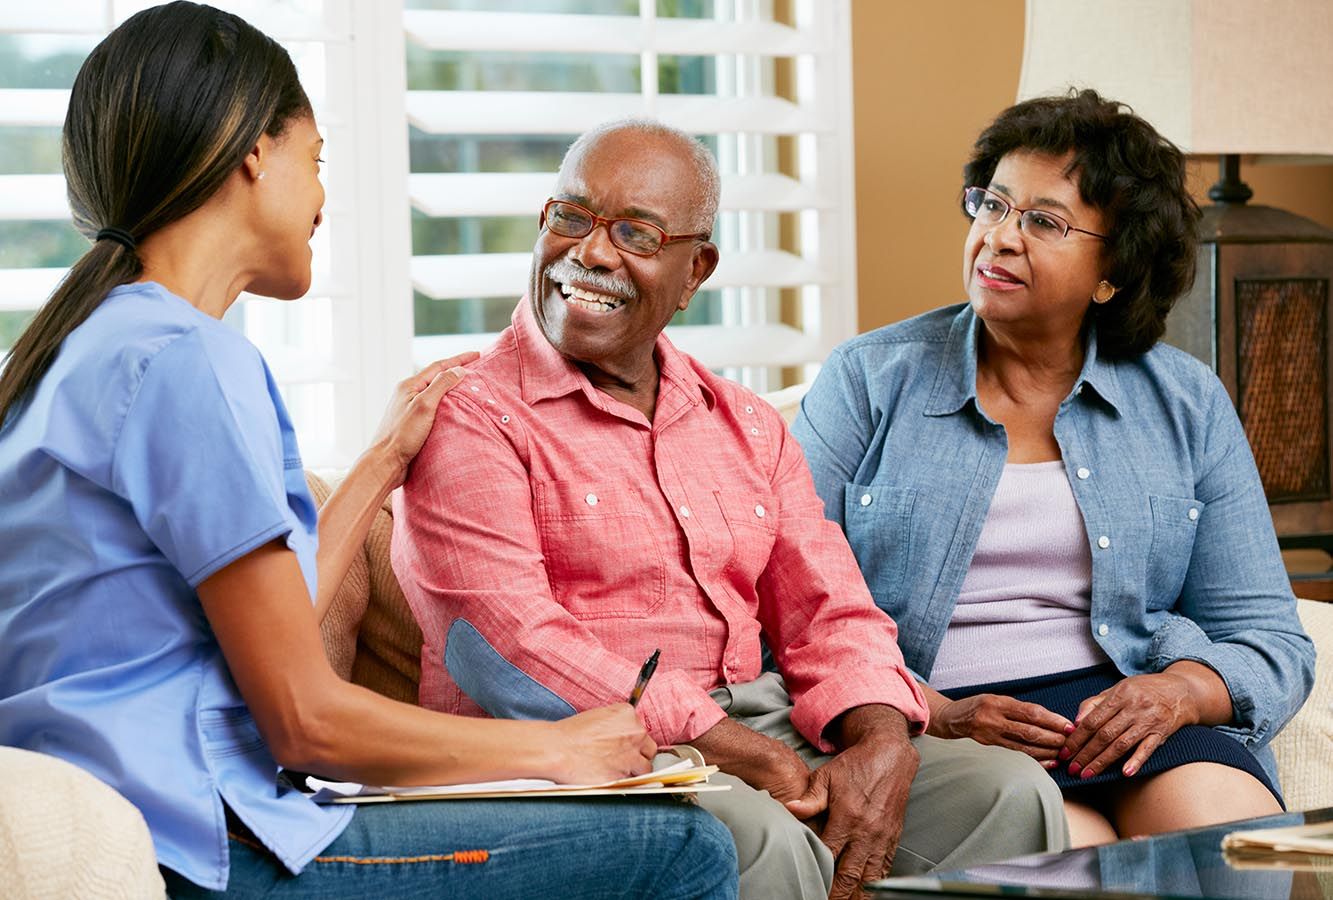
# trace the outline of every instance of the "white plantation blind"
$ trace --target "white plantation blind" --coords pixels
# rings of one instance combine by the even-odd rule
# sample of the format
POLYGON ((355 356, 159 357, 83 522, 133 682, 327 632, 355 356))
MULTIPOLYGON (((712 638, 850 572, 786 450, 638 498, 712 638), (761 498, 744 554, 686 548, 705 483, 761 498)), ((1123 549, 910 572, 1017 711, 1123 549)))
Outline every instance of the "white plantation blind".
MULTIPOLYGON (((574 135, 612 118, 650 116, 709 140, 717 151, 724 179, 716 239, 722 261, 703 289, 716 299, 693 324, 672 325, 669 332, 678 345, 711 366, 761 389, 777 386, 775 368, 818 363, 837 342, 855 334, 855 265, 851 142, 849 9, 846 0, 809 0, 785 5, 790 24, 777 21, 772 2, 671 3, 666 0, 642 0, 614 15, 548 11, 553 7, 587 7, 578 3, 519 4, 421 0, 417 5, 478 8, 409 8, 403 13, 407 39, 418 55, 459 61, 494 59, 493 65, 550 55, 555 47, 567 66, 597 66, 608 57, 629 57, 637 66, 637 90, 555 90, 535 79, 523 89, 440 89, 408 79, 407 116, 413 131, 425 135, 470 135, 482 146, 488 136, 551 138, 562 151, 574 135), (663 83, 662 72, 690 67, 703 78, 688 91, 663 83), (795 145, 797 164, 779 167, 778 138, 795 145), (789 75, 784 97, 775 90, 779 60, 789 75)), ((417 239, 410 269, 419 311, 432 304, 475 304, 487 297, 514 301, 525 289, 538 212, 553 188, 558 155, 536 171, 423 170, 414 151, 408 191, 417 217, 484 222, 500 217, 525 217, 526 245, 500 250, 484 245, 441 253, 417 239)), ((489 343, 492 331, 432 334, 418 322, 414 350, 418 362, 489 343)))
MULTIPOLYGON (((489 345, 524 290, 539 208, 552 189, 560 155, 578 133, 613 117, 652 116, 699 136, 716 151, 723 175, 722 208, 714 235, 722 262, 670 334, 679 345, 708 365, 761 390, 780 387, 784 368, 816 364, 856 327, 848 0, 214 0, 281 41, 292 52, 327 143, 325 222, 314 239, 314 282, 307 298, 289 303, 243 296, 226 318, 250 337, 269 360, 293 414, 307 466, 346 466, 370 439, 394 383, 429 360, 489 345)), ((41 4, 0 3, 0 353, 87 245, 71 228, 59 160, 59 133, 76 67, 100 38, 150 0, 43 0, 41 4)))
MULTIPOLYGON (((213 5, 238 14, 285 45, 294 58, 326 142, 324 223, 314 239, 313 288, 303 300, 289 303, 243 295, 225 318, 259 346, 272 368, 291 411, 308 465, 346 465, 366 443, 393 385, 410 370, 411 317, 406 204, 402 30, 396 10, 354 0, 213 0, 213 5)), ((29 313, 45 300, 88 242, 73 233, 59 161, 59 139, 74 73, 88 51, 118 23, 154 3, 147 0, 45 0, 40 4, 0 4, 0 302, 0 349, 6 348, 29 313)))

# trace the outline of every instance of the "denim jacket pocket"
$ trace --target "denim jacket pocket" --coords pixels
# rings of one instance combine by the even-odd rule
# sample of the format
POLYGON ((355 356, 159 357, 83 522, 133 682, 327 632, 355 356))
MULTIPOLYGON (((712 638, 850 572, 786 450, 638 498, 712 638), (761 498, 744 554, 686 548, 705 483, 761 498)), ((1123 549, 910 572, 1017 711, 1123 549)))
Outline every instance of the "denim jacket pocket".
POLYGON ((536 485, 536 517, 553 598, 575 617, 584 620, 608 618, 645 618, 665 601, 666 567, 661 551, 651 543, 642 554, 617 552, 618 536, 627 533, 650 533, 654 526, 637 491, 622 483, 538 481, 536 485))
POLYGON ((892 612, 896 605, 890 602, 900 591, 905 579, 912 540, 912 517, 917 491, 911 488, 893 488, 880 485, 860 485, 848 482, 844 494, 844 530, 866 581, 877 603, 892 612))
POLYGON ((1147 561, 1146 595, 1148 608, 1157 610, 1172 608, 1179 598, 1191 559, 1198 521, 1206 504, 1196 499, 1149 495, 1152 515, 1152 538, 1147 561))

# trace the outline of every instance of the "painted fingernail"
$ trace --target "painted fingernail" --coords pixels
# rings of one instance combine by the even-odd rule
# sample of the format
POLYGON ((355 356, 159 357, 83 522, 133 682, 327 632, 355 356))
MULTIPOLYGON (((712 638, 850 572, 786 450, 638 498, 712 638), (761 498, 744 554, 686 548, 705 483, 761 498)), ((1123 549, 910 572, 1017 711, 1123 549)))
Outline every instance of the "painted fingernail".
POLYGON ((1075 776, 1079 775, 1082 767, 1076 762, 1071 762, 1068 767, 1068 770, 1070 774, 1075 776))
POLYGON ((1128 765, 1123 769, 1123 774, 1127 777, 1132 777, 1136 773, 1137 769, 1133 766, 1128 765))
POLYGON ((1071 724, 1067 724, 1064 729, 1064 734, 1071 734, 1075 729, 1075 725, 1071 724))
POLYGON ((1090 768, 1083 770, 1080 776, 1079 775, 1080 779, 1087 779, 1092 777, 1095 775, 1095 771, 1090 768))
POLYGON ((1055 769, 1059 764, 1057 760, 1047 760, 1040 763, 1045 769, 1050 770, 1055 769))
POLYGON ((1058 755, 1059 759, 1062 760, 1068 759, 1071 754, 1070 749, 1066 747, 1062 747, 1058 755))

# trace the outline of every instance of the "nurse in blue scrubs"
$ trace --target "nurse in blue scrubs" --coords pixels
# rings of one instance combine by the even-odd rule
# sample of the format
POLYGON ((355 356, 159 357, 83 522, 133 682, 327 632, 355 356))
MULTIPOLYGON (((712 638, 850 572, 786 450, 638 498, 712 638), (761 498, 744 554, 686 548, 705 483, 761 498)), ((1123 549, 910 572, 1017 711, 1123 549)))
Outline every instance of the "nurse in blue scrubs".
POLYGON ((292 301, 310 284, 310 238, 321 222, 320 136, 288 53, 244 21, 206 6, 174 2, 131 17, 93 50, 74 83, 64 134, 64 166, 76 223, 94 242, 12 348, 0 388, 0 743, 59 756, 89 770, 134 803, 149 824, 168 889, 176 896, 277 896, 522 896, 552 885, 564 892, 664 897, 735 897, 736 865, 729 832, 703 810, 666 801, 502 801, 322 807, 277 781, 279 765, 350 781, 399 784, 464 782, 531 776, 584 783, 647 771, 656 748, 626 703, 552 723, 460 719, 392 701, 338 679, 324 656, 317 626, 372 518, 428 434, 439 398, 463 377, 462 357, 436 365, 399 385, 381 430, 317 521, 288 414, 262 356, 220 318, 242 290, 292 301))

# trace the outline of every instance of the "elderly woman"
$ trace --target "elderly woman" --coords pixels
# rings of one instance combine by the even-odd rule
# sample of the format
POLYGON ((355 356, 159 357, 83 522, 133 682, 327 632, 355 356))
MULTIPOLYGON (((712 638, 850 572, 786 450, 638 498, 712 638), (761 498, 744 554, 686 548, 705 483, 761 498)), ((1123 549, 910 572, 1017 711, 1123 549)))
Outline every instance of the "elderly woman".
POLYGON ((1269 741, 1301 704, 1311 685, 1314 650, 1299 624, 1255 464, 1228 394, 1204 364, 1159 342, 1171 304, 1193 282, 1197 209, 1186 189, 1182 154, 1145 121, 1091 91, 1024 102, 1003 112, 980 136, 965 170, 962 206, 973 222, 963 247, 963 279, 969 300, 857 337, 835 350, 807 397, 793 430, 803 445, 829 517, 841 523, 879 606, 899 623, 906 662, 928 688, 932 734, 1021 749, 1043 763, 1064 790, 1073 841, 1085 844, 1275 812, 1281 803, 1269 741))

